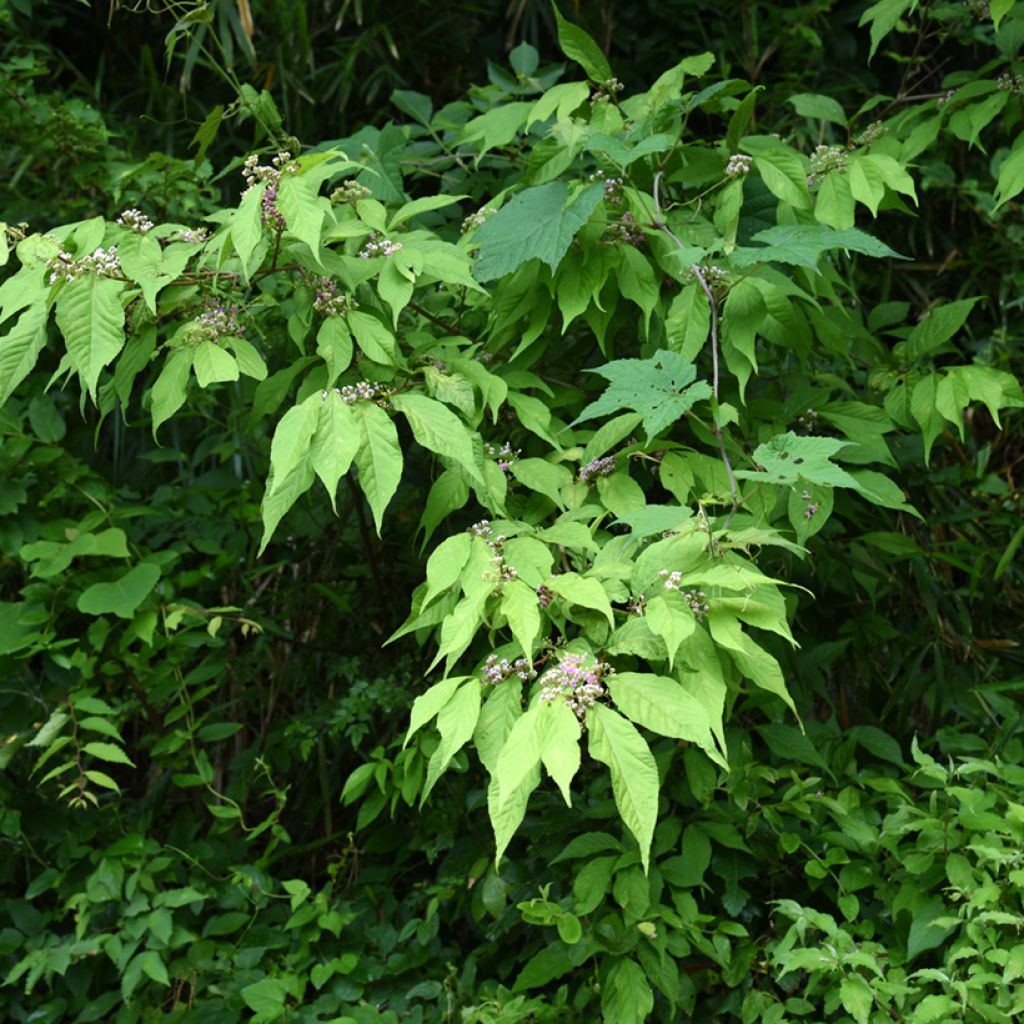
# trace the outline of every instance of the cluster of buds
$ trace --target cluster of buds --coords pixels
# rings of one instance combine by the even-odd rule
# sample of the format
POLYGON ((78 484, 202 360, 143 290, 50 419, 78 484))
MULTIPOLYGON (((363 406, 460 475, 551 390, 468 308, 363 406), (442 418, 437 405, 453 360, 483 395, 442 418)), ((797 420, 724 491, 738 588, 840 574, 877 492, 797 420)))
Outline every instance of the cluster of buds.
POLYGON ((378 256, 389 257, 402 249, 402 244, 385 238, 378 232, 373 232, 358 254, 359 258, 366 259, 378 256))
POLYGON ((1020 94, 1024 91, 1024 77, 1020 74, 1013 74, 1009 72, 1005 72, 998 77, 997 84, 998 89, 1002 91, 1020 94))
POLYGON ((485 206, 479 210, 466 216, 462 222, 461 227, 461 233, 465 234, 469 231, 482 226, 489 217, 493 215, 496 211, 493 207, 485 206))
MULTIPOLYGON (((351 385, 345 385, 334 390, 348 406, 362 401, 371 402, 381 406, 385 406, 390 395, 390 389, 378 383, 363 380, 351 385)), ((330 392, 324 390, 321 397, 325 401, 330 392)))
POLYGON ((490 443, 485 444, 485 450, 488 457, 496 459, 499 469, 506 474, 510 472, 512 466, 518 461, 522 454, 521 450, 512 448, 509 442, 505 442, 500 448, 490 443))
POLYGON ((588 710, 607 692, 602 680, 614 671, 608 665, 581 654, 567 653, 562 655, 558 663, 547 670, 541 678, 541 691, 538 698, 539 702, 550 704, 560 700, 572 710, 580 721, 584 721, 588 710))
POLYGON ((262 223, 279 232, 288 226, 277 205, 277 196, 282 174, 294 174, 299 168, 292 160, 291 155, 288 151, 281 151, 273 158, 270 166, 259 165, 259 156, 254 154, 247 158, 243 166, 243 172, 247 187, 243 193, 243 197, 261 182, 266 184, 262 199, 262 223))
POLYGON ((494 654, 490 654, 484 664, 482 674, 482 682, 487 685, 497 685, 509 678, 514 676, 525 682, 534 679, 537 674, 530 661, 525 658, 518 658, 515 662, 511 662, 507 659, 500 659, 494 654))
POLYGON ((624 179, 620 177, 606 177, 602 170, 598 170, 589 176, 587 180, 591 183, 602 182, 604 186, 604 200, 610 204, 615 205, 621 202, 622 196, 622 189, 624 185, 624 179))
POLYGON ((617 461, 614 454, 593 459, 587 464, 581 467, 579 474, 579 481, 589 483, 596 478, 608 476, 614 473, 617 467, 617 461))
POLYGON ((335 281, 329 277, 308 277, 307 282, 314 290, 314 298, 313 307, 315 312, 325 316, 342 316, 358 307, 358 303, 353 299, 341 294, 335 281))
POLYGON ((957 89, 948 89, 947 91, 936 99, 936 105, 939 109, 945 106, 952 100, 956 93, 957 89))
POLYGON ((624 211, 618 221, 609 222, 603 235, 601 241, 606 244, 624 243, 639 247, 645 245, 646 237, 636 223, 634 216, 628 211, 624 211))
POLYGON ((65 252, 61 251, 47 261, 47 267, 50 271, 49 283, 53 285, 60 281, 70 281, 80 276, 90 274, 99 276, 118 277, 123 276, 117 252, 117 245, 112 245, 109 249, 97 248, 90 254, 77 259, 65 252))
POLYGON ((175 234, 174 240, 192 244, 201 244, 207 241, 209 237, 209 233, 207 229, 203 227, 192 229, 182 229, 175 234))
POLYGON ((847 164, 848 153, 844 147, 837 145, 818 145, 810 156, 810 165, 811 173, 808 179, 808 186, 813 185, 816 180, 834 171, 845 171, 847 164))
POLYGON ((483 576, 484 580, 493 583, 496 593, 500 593, 503 586, 517 578, 518 574, 517 570, 506 562, 503 551, 503 547, 507 538, 503 535, 495 535, 488 520, 482 520, 468 527, 468 532, 473 536, 483 539, 491 550, 490 567, 483 576))
POLYGON ((855 144, 861 146, 869 146, 889 132, 886 126, 880 121, 874 121, 867 126, 854 140, 855 144))
POLYGON ((624 88, 624 84, 616 78, 612 77, 604 82, 591 94, 591 103, 605 103, 613 100, 624 88))
POLYGON ((645 612, 647 600, 646 594, 643 593, 634 598, 631 598, 627 604, 627 611, 631 614, 639 616, 643 616, 645 612))
POLYGON ((680 593, 699 623, 710 609, 707 597, 704 591, 691 590, 681 591, 683 573, 676 571, 660 570, 659 575, 663 581, 663 585, 666 590, 674 590, 680 593))
POLYGON ((725 172, 727 177, 735 177, 746 175, 750 171, 752 164, 752 157, 745 154, 734 154, 729 158, 725 172))
POLYGON ((805 489, 800 496, 806 503, 803 515, 806 520, 811 520, 817 512, 819 507, 818 503, 812 500, 811 494, 805 489))
POLYGON ((728 285, 729 273, 726 269, 716 265, 710 265, 705 267, 691 267, 690 272, 691 276, 699 281, 702 277, 705 283, 713 289, 720 289, 728 285))
POLYGON ((135 208, 129 208, 117 216, 116 223, 119 225, 127 228, 139 234, 145 234, 151 230, 154 225, 152 221, 139 210, 135 208))
POLYGON ((372 195, 372 190, 353 179, 347 179, 331 193, 330 202, 335 203, 346 202, 353 205, 360 200, 368 198, 372 195))
POLYGON ((215 342, 222 336, 231 336, 238 337, 244 334, 238 315, 240 310, 238 305, 227 306, 218 302, 211 302, 193 319, 209 339, 215 342))
POLYGON ((797 422, 799 427, 808 431, 812 431, 817 427, 818 413, 813 409, 808 409, 799 416, 797 422))
POLYGON ((542 584, 536 588, 536 592, 539 607, 543 610, 550 606, 554 599, 554 593, 550 588, 542 584))

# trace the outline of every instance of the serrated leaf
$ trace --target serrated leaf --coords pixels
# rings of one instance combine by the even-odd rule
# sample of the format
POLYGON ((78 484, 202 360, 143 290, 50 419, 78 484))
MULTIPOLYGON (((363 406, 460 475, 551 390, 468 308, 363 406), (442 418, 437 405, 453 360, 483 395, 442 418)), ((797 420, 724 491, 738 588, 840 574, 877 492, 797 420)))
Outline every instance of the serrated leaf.
POLYGON ((743 268, 762 262, 778 262, 816 269, 823 253, 840 249, 876 257, 905 258, 880 240, 856 228, 836 229, 824 224, 805 224, 801 225, 781 225, 758 232, 751 240, 763 243, 763 248, 739 248, 734 251, 731 258, 734 265, 743 268))
POLYGON ((784 143, 771 136, 746 136, 739 141, 740 149, 754 157, 754 163, 766 187, 778 198, 798 209, 810 209, 811 203, 807 182, 807 159, 784 143))
POLYGON ((114 360, 125 344, 124 313, 120 299, 124 286, 123 282, 88 273, 66 283, 57 300, 56 322, 65 340, 71 363, 81 379, 83 389, 95 400, 97 383, 101 370, 114 360))
POLYGON ((752 459, 764 469, 756 471, 739 470, 734 473, 737 478, 780 484, 796 484, 801 478, 810 482, 833 487, 855 487, 855 481, 847 472, 829 461, 832 455, 848 446, 849 442, 840 441, 830 438, 814 436, 802 437, 790 431, 772 438, 755 449, 752 459))
POLYGON ((426 396, 414 393, 395 394, 392 399, 392 406, 405 416, 415 438, 423 447, 456 462, 470 479, 482 485, 484 481, 478 469, 472 435, 464 423, 444 404, 426 396))
POLYGON ((134 763, 130 760, 122 749, 114 744, 98 741, 92 741, 84 744, 83 751, 92 756, 108 762, 128 765, 134 768, 134 763))
POLYGON ((708 713, 702 704, 674 679, 647 673, 624 672, 608 677, 606 684, 617 708, 633 722, 660 735, 686 740, 697 744, 717 763, 727 767, 714 742, 708 713))
POLYGON ((576 234, 587 221, 604 195, 604 187, 598 184, 588 186, 573 197, 563 182, 551 182, 521 191, 477 229, 472 242, 480 250, 473 271, 476 280, 483 282, 507 276, 530 259, 539 258, 555 271, 576 234))
POLYGON ((116 581, 97 583, 87 588, 79 597, 76 605, 79 611, 85 614, 94 615, 114 614, 122 618, 131 619, 142 602, 154 588, 161 575, 159 567, 151 563, 142 563, 126 573, 116 581))
POLYGON ((614 629, 614 617, 607 593, 598 579, 583 577, 573 571, 554 576, 550 579, 548 585, 553 592, 572 604, 597 611, 605 615, 609 622, 610 627, 614 629))
POLYGON ((541 616, 536 591, 521 580, 516 579, 505 585, 501 603, 501 611, 507 618, 513 635, 520 646, 526 659, 532 663, 533 657, 533 647, 541 628, 541 616))
POLYGON ((592 81, 600 85, 609 81, 612 77, 612 70, 601 49, 591 36, 581 28, 562 17, 556 4, 552 5, 556 20, 559 45, 565 55, 580 65, 592 81))
POLYGON ((571 806, 570 783, 580 768, 581 760, 579 745, 581 730, 576 714, 563 702, 556 702, 539 706, 538 739, 540 757, 546 771, 558 786, 567 806, 571 806))
POLYGON ((365 402, 360 402, 352 407, 362 435, 362 441, 354 459, 359 471, 359 484, 369 503, 375 525, 379 534, 385 510, 398 489, 399 482, 402 478, 402 450, 398 442, 398 432, 387 413, 378 406, 365 402))
POLYGON ((7 334, 0 338, 0 408, 4 405, 18 386, 33 369, 46 343, 46 328, 49 312, 45 304, 31 305, 22 312, 16 323, 7 334))
POLYGON ((645 873, 649 868, 650 849, 657 817, 658 803, 658 771, 649 747, 640 734, 629 721, 614 711, 596 703, 588 712, 589 751, 595 759, 607 765, 610 770, 615 801, 623 821, 638 842, 645 873))
POLYGON ((268 480, 268 494, 272 494, 280 488, 299 464, 309 458, 313 435, 318 428, 321 406, 324 402, 320 394, 313 394, 297 405, 288 410, 277 424, 271 444, 270 464, 273 471, 273 481, 268 480))
POLYGON ((645 1024, 654 1008, 654 996, 643 968, 631 958, 622 956, 615 959, 613 968, 602 990, 602 1011, 605 1024, 645 1024))
POLYGON ((467 681, 470 677, 463 676, 446 678, 434 684, 426 691, 415 698, 410 714, 410 723, 403 744, 403 749, 414 734, 435 716, 448 701, 460 685, 467 681))
POLYGON ((540 783, 540 772, 539 765, 535 764, 516 789, 500 799, 497 778, 492 776, 488 789, 488 811, 495 837, 496 849, 495 864, 499 865, 504 852, 522 822, 530 796, 540 783))
POLYGON ((315 189, 306 178, 300 174, 281 174, 276 201, 276 205, 286 220, 288 231, 307 245, 315 261, 320 262, 320 236, 326 210, 320 205, 315 189))
POLYGON ((330 391, 326 398, 321 400, 316 427, 309 449, 310 464, 327 491, 333 510, 337 515, 336 494, 339 480, 349 470, 360 445, 360 432, 351 409, 336 392, 330 391))
POLYGON ((424 804, 437 781, 447 768, 454 756, 472 737, 480 711, 481 699, 481 686, 476 680, 470 680, 457 691, 438 711, 436 723, 441 738, 428 763, 427 774, 421 795, 420 806, 424 804))
POLYGON ((627 409, 633 410, 643 415, 643 427, 650 441, 683 415, 699 400, 711 397, 711 388, 705 381, 696 381, 696 367, 677 353, 660 349, 651 359, 619 359, 589 371, 601 375, 611 382, 601 397, 587 406, 572 424, 627 409))

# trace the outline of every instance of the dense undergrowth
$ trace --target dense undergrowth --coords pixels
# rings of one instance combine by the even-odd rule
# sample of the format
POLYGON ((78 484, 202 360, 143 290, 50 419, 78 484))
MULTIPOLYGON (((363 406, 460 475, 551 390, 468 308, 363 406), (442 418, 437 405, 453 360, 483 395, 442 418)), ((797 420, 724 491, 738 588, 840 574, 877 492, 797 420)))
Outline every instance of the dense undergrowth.
POLYGON ((1022 661, 1020 294, 1023 4, 821 2, 800 6, 745 4, 736 25, 707 17, 684 46, 636 27, 665 11, 582 11, 600 44, 544 6, 520 4, 509 57, 494 51, 486 85, 469 87, 430 42, 416 66, 387 61, 416 37, 411 13, 362 11, 363 32, 319 44, 325 11, 308 3, 304 30, 272 4, 210 4, 161 14, 175 76, 193 76, 186 123, 171 125, 178 89, 142 72, 155 28, 116 11, 140 61, 90 85, 68 53, 77 14, 9 4, 0 120, 15 130, 1 157, 4 275, 0 292, 0 1004, 10 1021, 415 1022, 1013 1022, 1024 1009, 1022 661), (363 97, 372 125, 317 115, 309 97, 363 97), (357 77, 352 39, 379 58, 372 83, 357 77))

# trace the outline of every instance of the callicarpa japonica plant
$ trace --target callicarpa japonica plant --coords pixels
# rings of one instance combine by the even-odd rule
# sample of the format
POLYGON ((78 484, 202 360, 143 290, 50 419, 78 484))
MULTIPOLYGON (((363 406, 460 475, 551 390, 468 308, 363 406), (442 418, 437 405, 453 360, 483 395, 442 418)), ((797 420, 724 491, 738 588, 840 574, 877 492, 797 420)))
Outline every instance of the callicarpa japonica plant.
MULTIPOLYGON (((271 95, 246 86, 235 105, 211 114, 195 138, 203 158, 225 119, 253 120, 262 149, 239 153, 219 177, 232 201, 179 224, 141 205, 59 226, 6 226, 0 292, 0 411, 7 435, 20 439, 23 421, 56 446, 55 396, 67 395, 99 447, 122 451, 135 430, 155 439, 137 465, 172 463, 198 427, 215 426, 217 441, 197 443, 228 524, 215 544, 195 524, 219 514, 191 478, 178 534, 157 520, 170 484, 117 509, 77 461, 40 501, 88 500, 89 510, 10 541, 25 579, 0 604, 0 654, 43 663, 60 700, 43 699, 0 753, 30 760, 33 784, 76 812, 129 809, 136 745, 151 744, 168 763, 145 779, 146 794, 189 790, 188 812, 236 830, 213 871, 198 846, 189 868, 229 886, 213 913, 215 881, 166 881, 161 843, 178 851, 174 829, 157 841, 140 830, 89 865, 89 898, 69 898, 65 937, 20 953, 6 980, 31 992, 102 953, 115 969, 117 1021, 141 1020, 136 993, 166 990, 174 1014, 221 986, 251 1019, 370 1021, 370 985, 342 955, 314 964, 316 947, 352 924, 331 902, 360 856, 355 838, 387 810, 440 805, 458 774, 470 791, 450 833, 489 820, 487 858, 463 885, 497 921, 506 900, 499 873, 540 801, 587 830, 547 864, 571 861, 570 897, 520 902, 522 921, 558 931, 518 977, 509 1004, 595 957, 594 993, 609 1024, 638 1022, 694 1009, 674 962, 699 949, 731 987, 754 972, 755 944, 734 962, 723 951, 748 906, 738 873, 725 885, 726 926, 713 936, 695 903, 712 847, 749 853, 734 825, 673 823, 666 792, 684 784, 695 801, 743 770, 736 808, 783 803, 807 833, 776 828, 786 853, 812 846, 829 813, 852 820, 862 796, 831 800, 820 780, 760 776, 749 766, 749 736, 773 728, 817 768, 789 669, 801 640, 799 611, 814 607, 805 569, 861 534, 904 554, 896 531, 862 530, 862 514, 921 521, 904 478, 965 436, 966 421, 1024 407, 1024 392, 990 349, 967 356, 961 343, 979 295, 914 307, 879 295, 872 278, 905 260, 883 218, 914 218, 924 190, 918 163, 945 131, 972 146, 1021 93, 1008 59, 943 102, 866 102, 855 112, 817 93, 791 96, 796 119, 770 132, 758 117, 761 90, 703 53, 685 55, 642 92, 625 88, 595 40, 554 12, 564 64, 543 68, 532 46, 516 47, 510 72, 438 111, 418 92, 394 94, 406 121, 329 142, 289 138, 271 95), (271 714, 296 652, 320 644, 316 622, 292 632, 291 614, 261 603, 282 577, 337 609, 348 641, 409 650, 416 697, 399 708, 405 742, 376 742, 371 711, 357 716, 366 762, 337 779, 316 711, 274 735, 271 714), (288 779, 263 754, 263 745, 314 761, 325 836, 350 844, 322 869, 324 889, 290 878, 277 893, 270 872, 288 844, 288 779), (367 556, 362 583, 405 617, 391 635, 329 581, 305 579, 308 538, 339 522, 358 530, 367 556), (218 680, 279 618, 290 652, 262 668, 258 752, 249 759, 224 716, 238 699, 218 680), (253 973, 276 939, 252 925, 270 899, 286 904, 299 958, 280 977, 253 973), (260 582, 247 597, 194 598, 212 575, 188 559, 198 552, 228 573, 247 559, 260 582), (424 568, 409 596, 375 571, 374 559, 413 534, 424 568), (224 964, 201 942, 254 927, 253 947, 224 964), (234 771, 258 789, 258 814, 224 780, 234 771), (117 696, 138 700, 138 726, 126 737, 117 696), (613 890, 617 923, 584 926, 613 890), (188 660, 214 643, 231 645, 213 667, 188 660), (336 828, 339 806, 359 805, 354 829, 336 828), (134 910, 115 926, 110 906, 122 899, 134 910), (232 751, 214 765, 206 744, 232 751), (84 635, 95 653, 71 650, 84 635)), ((827 990, 826 968, 797 943, 807 929, 874 958, 870 938, 783 900, 779 914, 795 924, 772 955, 778 974, 811 970, 789 992, 827 990)), ((985 206, 994 215, 1024 189, 1021 139, 1001 151, 985 206)), ((886 0, 863 13, 872 52, 919 4, 886 0)), ((859 1024, 881 1020, 850 973, 845 995, 827 998, 859 1024)), ((437 934, 441 883, 422 919, 388 947, 437 934)), ((758 989, 742 1019, 784 1021, 782 1001, 758 989)), ((876 598, 875 564, 857 548, 847 576, 876 598)), ((903 808, 905 790, 890 778, 862 798, 903 808)), ((886 1008, 911 999, 895 980, 883 991, 886 1008)), ((55 455, 32 456, 30 485, 55 455)), ((302 685, 337 696, 326 674, 302 685)), ((812 877, 831 885, 838 859, 812 877)), ((993 33, 1009 5, 990 4, 993 33)), ((964 861, 971 887, 986 868, 964 861)), ((58 885, 62 861, 37 891, 58 885)), ((10 509, 31 504, 23 487, 10 509)))

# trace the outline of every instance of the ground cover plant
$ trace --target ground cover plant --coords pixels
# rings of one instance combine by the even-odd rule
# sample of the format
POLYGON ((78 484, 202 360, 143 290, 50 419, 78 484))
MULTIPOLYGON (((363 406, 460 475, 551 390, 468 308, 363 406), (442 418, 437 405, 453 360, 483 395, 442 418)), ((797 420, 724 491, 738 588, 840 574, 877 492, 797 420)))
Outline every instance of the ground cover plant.
MULTIPOLYGON (((92 104, 42 87, 38 38, 7 51, 6 113, 27 132, 2 158, 11 183, 0 255, 0 663, 1 993, 13 1021, 609 1021, 1012 1021, 1021 1011, 1021 678, 1019 246, 1024 169, 1019 51, 1024 5, 882 2, 872 6, 816 3, 789 17, 771 5, 745 4, 742 32, 662 51, 664 69, 636 87, 622 84, 602 45, 555 8, 543 10, 557 58, 523 41, 458 100, 406 88, 391 93, 391 118, 303 139, 271 89, 238 77, 222 40, 244 29, 245 3, 170 10, 168 56, 220 66, 235 95, 205 108, 185 151, 130 153, 92 104), (774 53, 815 52, 804 73, 768 71, 774 53), (837 82, 821 58, 845 47, 851 74, 837 82)), ((37 15, 14 5, 7 17, 24 28, 37 15)))

